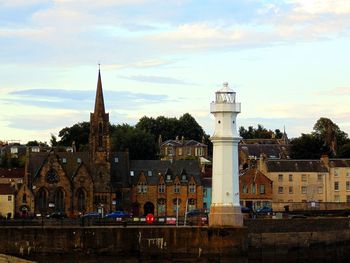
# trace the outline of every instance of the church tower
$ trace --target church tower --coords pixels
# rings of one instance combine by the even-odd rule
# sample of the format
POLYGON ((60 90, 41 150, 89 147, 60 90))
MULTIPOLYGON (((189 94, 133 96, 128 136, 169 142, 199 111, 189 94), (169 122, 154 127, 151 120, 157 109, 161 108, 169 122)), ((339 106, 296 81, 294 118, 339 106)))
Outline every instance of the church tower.
POLYGON ((239 194, 239 181, 238 144, 241 138, 238 136, 236 125, 236 118, 241 110, 241 104, 236 102, 236 93, 228 87, 228 83, 224 83, 224 87, 215 93, 215 102, 211 102, 211 112, 215 117, 215 128, 214 133, 210 140, 213 142, 213 159, 212 182, 212 204, 210 209, 209 220, 210 226, 220 226, 239 227, 243 226, 243 218, 241 212, 239 194))
POLYGON ((105 207, 110 207, 111 180, 110 177, 110 143, 109 120, 109 114, 105 112, 105 108, 103 94, 101 76, 100 70, 99 68, 94 112, 90 114, 90 135, 89 139, 90 151, 90 163, 91 171, 94 182, 94 206, 98 209, 105 207))

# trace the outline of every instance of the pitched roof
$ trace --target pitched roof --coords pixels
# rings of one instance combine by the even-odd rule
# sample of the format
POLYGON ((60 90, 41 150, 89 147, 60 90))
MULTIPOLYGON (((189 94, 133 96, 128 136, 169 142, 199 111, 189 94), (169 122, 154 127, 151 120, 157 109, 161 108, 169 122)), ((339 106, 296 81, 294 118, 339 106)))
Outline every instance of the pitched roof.
POLYGON ((103 94, 102 85, 100 70, 99 70, 98 74, 98 78, 96 94, 95 103, 94 113, 101 114, 105 114, 105 110, 103 94))
POLYGON ((240 144, 238 148, 249 156, 257 157, 258 158, 261 154, 265 154, 269 159, 274 159, 287 158, 289 155, 290 147, 292 146, 288 145, 270 144, 240 144))
POLYGON ((324 173, 329 172, 327 168, 321 160, 268 160, 267 163, 267 167, 269 172, 319 172, 324 173))
POLYGON ((15 193, 15 188, 9 184, 0 184, 0 195, 14 195, 15 193))
POLYGON ((130 171, 134 171, 134 176, 130 176, 132 184, 136 184, 138 180, 140 174, 142 171, 145 175, 148 184, 158 184, 159 178, 162 174, 164 176, 168 174, 171 175, 171 179, 174 180, 175 176, 179 176, 183 174, 187 175, 188 179, 192 176, 194 177, 196 184, 201 185, 200 171, 198 162, 194 160, 179 160, 175 161, 161 160, 134 160, 130 162, 130 171), (148 171, 152 171, 149 177, 148 171))
POLYGON ((252 169, 247 169, 243 171, 240 175, 240 178, 248 178, 246 179, 253 178, 258 178, 256 177, 264 178, 265 181, 269 181, 272 182, 272 180, 267 177, 267 176, 257 169, 255 168, 250 168, 252 169))
POLYGON ((168 145, 176 147, 185 146, 198 146, 207 147, 207 145, 202 143, 195 140, 166 140, 159 146, 163 147, 168 145))
POLYGON ((0 167, 0 177, 7 178, 22 178, 24 177, 24 173, 25 171, 24 167, 18 168, 4 168, 0 167))
POLYGON ((330 167, 350 167, 350 159, 329 159, 329 163, 330 167))

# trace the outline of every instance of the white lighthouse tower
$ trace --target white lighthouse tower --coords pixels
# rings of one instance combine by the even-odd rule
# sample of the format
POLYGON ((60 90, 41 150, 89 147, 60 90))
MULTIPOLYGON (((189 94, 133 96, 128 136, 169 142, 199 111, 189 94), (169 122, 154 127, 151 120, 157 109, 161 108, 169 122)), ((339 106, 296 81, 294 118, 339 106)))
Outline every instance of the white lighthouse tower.
POLYGON ((231 226, 238 227, 243 226, 243 217, 241 212, 239 194, 239 181, 238 146, 240 138, 237 132, 236 123, 237 114, 241 112, 241 104, 235 101, 235 92, 229 88, 228 83, 224 83, 223 88, 215 93, 215 102, 211 102, 211 112, 215 117, 215 130, 211 140, 213 144, 213 163, 212 186, 212 202, 209 217, 209 226, 231 226))

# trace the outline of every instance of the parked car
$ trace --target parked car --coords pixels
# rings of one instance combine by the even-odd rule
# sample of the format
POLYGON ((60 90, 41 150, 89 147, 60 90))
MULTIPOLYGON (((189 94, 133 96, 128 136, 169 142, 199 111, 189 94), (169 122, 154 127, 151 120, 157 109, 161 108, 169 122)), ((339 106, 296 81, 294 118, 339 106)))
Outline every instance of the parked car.
POLYGON ((116 218, 123 219, 130 218, 133 216, 123 211, 116 211, 111 213, 110 213, 105 216, 105 218, 116 218))
POLYGON ((88 213, 87 213, 81 216, 83 218, 88 219, 97 218, 101 218, 101 214, 97 212, 90 212, 88 213))
POLYGON ((273 212, 272 208, 265 206, 262 207, 257 209, 256 212, 258 214, 266 214, 271 213, 273 212))
POLYGON ((54 212, 46 216, 47 218, 60 219, 67 218, 67 215, 63 212, 54 212))
POLYGON ((186 224, 191 225, 204 225, 208 224, 208 215, 205 211, 197 210, 193 210, 188 212, 187 211, 186 217, 187 219, 186 224))

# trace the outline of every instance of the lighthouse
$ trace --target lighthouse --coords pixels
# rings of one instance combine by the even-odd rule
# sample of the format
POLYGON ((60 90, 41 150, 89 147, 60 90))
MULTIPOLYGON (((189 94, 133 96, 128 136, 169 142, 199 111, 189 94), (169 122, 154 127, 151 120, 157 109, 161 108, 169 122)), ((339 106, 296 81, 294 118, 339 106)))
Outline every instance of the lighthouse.
POLYGON ((229 87, 228 83, 224 83, 223 88, 215 93, 215 101, 210 104, 210 109, 215 118, 215 129, 211 140, 213 144, 213 158, 212 181, 212 202, 209 217, 209 226, 216 226, 238 227, 243 226, 243 217, 241 212, 239 194, 239 175, 238 152, 238 144, 241 139, 237 133, 236 120, 237 115, 241 112, 241 104, 236 102, 236 93, 229 87))

